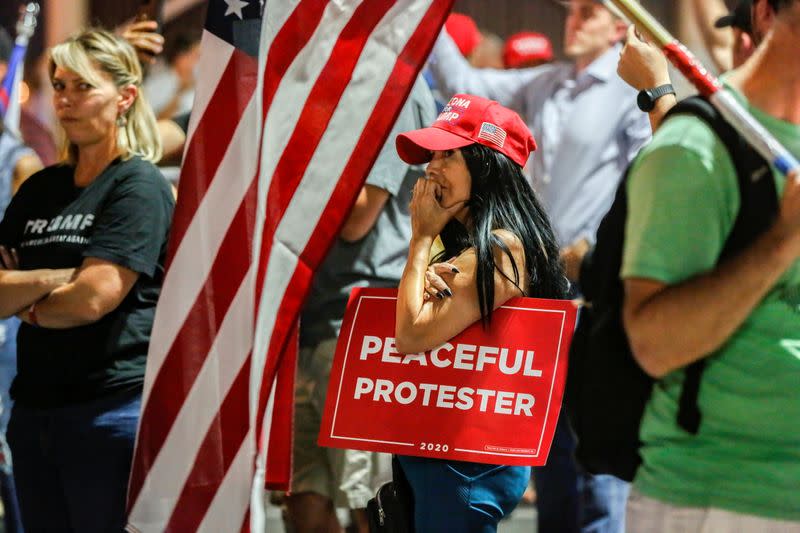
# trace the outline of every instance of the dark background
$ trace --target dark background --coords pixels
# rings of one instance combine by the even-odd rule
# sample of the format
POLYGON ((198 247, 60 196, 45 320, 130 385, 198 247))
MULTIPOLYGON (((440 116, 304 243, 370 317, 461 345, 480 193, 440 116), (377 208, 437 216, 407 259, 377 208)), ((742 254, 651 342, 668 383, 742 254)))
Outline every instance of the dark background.
MULTIPOLYGON (((134 17, 142 0, 90 0, 89 5, 89 23, 107 28, 113 28, 134 17)), ((201 29, 204 22, 205 12, 205 2, 185 12, 165 25, 164 31, 166 46, 170 46, 176 35, 188 28, 201 29)), ((33 61, 45 50, 44 40, 46 33, 46 4, 53 2, 70 2, 74 0, 37 0, 42 9, 38 19, 38 26, 29 46, 27 57, 28 61, 33 61)), ((19 0, 0 0, 0 26, 4 27, 13 37, 16 33, 15 29, 19 7, 23 2, 19 0)))
MULTIPOLYGON (((556 0, 456 0, 453 10, 471 15, 481 29, 494 33, 503 38, 522 30, 538 31, 549 36, 554 44, 555 51, 559 56, 562 41, 565 10, 556 0)), ((134 16, 142 0, 89 0, 89 19, 92 24, 113 28, 134 16)), ((205 2, 182 14, 165 25, 164 32, 168 48, 177 34, 188 29, 202 27, 205 14, 205 2)), ((674 31, 679 14, 674 0, 642 0, 643 5, 669 29, 674 31)), ((0 0, 0 22, 13 36, 20 0, 0 0)), ((44 38, 47 21, 45 16, 40 15, 38 28, 30 46, 28 58, 33 61, 44 50, 44 38)), ((70 2, 74 0, 38 0, 44 14, 47 2, 70 2)), ((730 6, 734 0, 726 0, 730 6)))

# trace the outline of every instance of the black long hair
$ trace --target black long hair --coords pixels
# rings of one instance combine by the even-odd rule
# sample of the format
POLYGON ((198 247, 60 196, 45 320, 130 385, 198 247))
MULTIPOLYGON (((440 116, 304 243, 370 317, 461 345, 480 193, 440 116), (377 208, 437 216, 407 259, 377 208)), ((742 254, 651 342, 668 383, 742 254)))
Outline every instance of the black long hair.
POLYGON ((495 269, 515 284, 526 296, 561 299, 566 296, 569 287, 559 259, 559 250, 548 217, 522 172, 521 167, 502 154, 480 144, 474 144, 460 149, 471 177, 471 192, 469 202, 471 223, 469 229, 456 219, 451 219, 440 234, 445 249, 433 261, 439 261, 456 256, 468 248, 475 247, 477 259, 477 290, 482 321, 485 327, 490 323, 494 300, 494 275, 495 269), (501 229, 510 231, 521 240, 524 249, 525 267, 529 283, 528 287, 520 287, 521 274, 509 247, 492 232, 501 229), (510 258, 513 270, 513 278, 506 275, 494 261, 495 246, 510 258))

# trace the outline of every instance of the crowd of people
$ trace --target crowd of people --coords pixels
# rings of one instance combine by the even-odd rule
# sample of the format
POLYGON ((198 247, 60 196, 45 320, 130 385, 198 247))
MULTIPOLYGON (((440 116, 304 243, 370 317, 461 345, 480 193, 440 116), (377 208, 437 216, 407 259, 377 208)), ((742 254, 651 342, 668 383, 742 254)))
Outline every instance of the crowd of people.
MULTIPOLYGON (((800 201, 800 175, 795 168, 786 178, 762 159, 742 178, 743 159, 709 122, 682 108, 664 54, 601 1, 565 1, 563 61, 555 61, 554 45, 541 33, 526 30, 501 40, 461 13, 450 16, 315 279, 301 316, 296 394, 292 490, 270 496, 282 509, 287 532, 369 531, 368 503, 384 480, 402 477, 414 500, 408 516, 416 532, 493 532, 524 498, 535 503, 540 533, 696 532, 713 531, 800 532, 800 201), (395 342, 400 353, 434 349, 478 320, 490 328, 492 312, 514 296, 593 301, 592 255, 603 250, 602 229, 623 198, 625 216, 617 279, 625 289, 618 311, 635 364, 655 382, 644 407, 637 443, 640 464, 631 480, 582 464, 568 404, 562 411, 546 465, 535 469, 318 447, 317 440, 335 349, 350 292, 355 287, 398 288, 395 342), (681 419, 687 384, 692 380, 699 417, 690 432, 681 419), (480 135, 486 123, 504 136, 480 135)), ((166 44, 155 23, 144 20, 117 30, 86 29, 48 51, 47 71, 55 119, 64 139, 56 163, 40 116, 23 117, 22 137, 0 128, 0 488, 8 531, 121 531, 150 334, 161 282, 176 191, 156 165, 163 157, 179 163, 191 105, 199 38, 187 31, 166 44), (145 74, 166 47, 169 61, 145 74)), ((727 91, 795 156, 800 158, 800 0, 739 0, 730 13, 722 0, 691 0, 710 54, 727 91)), ((0 32, 0 78, 10 55, 10 40, 0 32)))

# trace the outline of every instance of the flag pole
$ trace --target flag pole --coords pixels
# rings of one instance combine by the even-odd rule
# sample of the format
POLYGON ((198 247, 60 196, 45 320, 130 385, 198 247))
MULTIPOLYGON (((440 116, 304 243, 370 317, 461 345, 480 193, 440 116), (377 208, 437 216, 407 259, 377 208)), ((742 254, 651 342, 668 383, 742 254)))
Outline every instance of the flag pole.
POLYGON ((0 119, 9 130, 18 135, 20 124, 20 113, 19 90, 23 77, 25 56, 29 40, 33 34, 37 24, 37 17, 40 11, 38 3, 30 2, 20 7, 19 19, 16 26, 16 34, 15 45, 9 58, 6 76, 2 81, 0 88, 0 119))
POLYGON ((668 59, 719 111, 723 116, 763 157, 769 161, 784 175, 793 170, 800 169, 800 164, 792 154, 748 112, 746 108, 728 91, 723 90, 722 83, 681 43, 675 38, 640 4, 635 0, 602 0, 603 4, 614 12, 620 11, 631 22, 636 25, 638 31, 660 48, 668 59))

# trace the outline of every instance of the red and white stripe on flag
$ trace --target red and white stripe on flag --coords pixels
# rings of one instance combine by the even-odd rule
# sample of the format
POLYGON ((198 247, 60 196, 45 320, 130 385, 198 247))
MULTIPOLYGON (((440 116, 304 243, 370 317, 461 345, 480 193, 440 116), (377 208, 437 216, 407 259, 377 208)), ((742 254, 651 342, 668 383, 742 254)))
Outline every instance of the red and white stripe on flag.
POLYGON ((295 337, 297 318, 314 272, 336 236, 400 110, 452 4, 452 0, 265 0, 257 61, 229 38, 248 34, 240 28, 228 33, 227 21, 236 24, 256 2, 211 1, 201 49, 200 73, 170 245, 170 258, 151 341, 140 425, 129 491, 129 531, 221 532, 264 531, 265 486, 284 487, 289 483, 295 337))

